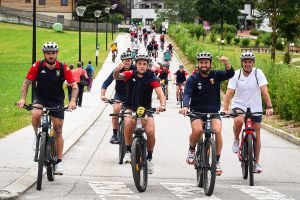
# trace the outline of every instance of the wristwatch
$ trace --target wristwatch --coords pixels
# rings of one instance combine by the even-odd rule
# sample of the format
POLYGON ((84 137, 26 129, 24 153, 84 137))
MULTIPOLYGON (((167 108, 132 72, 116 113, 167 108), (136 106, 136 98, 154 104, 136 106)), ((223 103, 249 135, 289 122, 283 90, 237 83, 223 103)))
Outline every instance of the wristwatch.
POLYGON ((271 106, 267 106, 267 109, 272 109, 274 107, 271 106))

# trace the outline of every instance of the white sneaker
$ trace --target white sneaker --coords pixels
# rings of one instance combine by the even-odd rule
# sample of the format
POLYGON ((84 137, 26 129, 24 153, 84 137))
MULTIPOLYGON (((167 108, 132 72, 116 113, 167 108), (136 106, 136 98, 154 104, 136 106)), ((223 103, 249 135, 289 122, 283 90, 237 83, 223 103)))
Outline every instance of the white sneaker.
POLYGON ((239 151, 239 140, 234 140, 232 147, 232 149, 233 153, 238 153, 239 151))
POLYGON ((59 163, 55 165, 55 174, 58 175, 63 175, 63 171, 64 173, 62 162, 59 162, 59 163))
POLYGON ((259 164, 255 164, 255 168, 254 172, 257 173, 261 173, 262 171, 262 169, 260 165, 259 164))
POLYGON ((193 165, 194 163, 194 161, 196 153, 195 150, 193 150, 189 149, 186 161, 188 163, 186 164, 193 165))
POLYGON ((37 136, 34 134, 32 145, 32 150, 35 151, 36 151, 36 148, 37 136))
POLYGON ((219 176, 223 173, 220 162, 217 161, 216 164, 216 175, 219 176))
POLYGON ((180 103, 178 100, 176 105, 179 105, 180 103))
POLYGON ((153 161, 151 160, 147 160, 148 174, 153 174, 154 172, 154 168, 153 161))
POLYGON ((130 152, 126 152, 125 156, 124 157, 124 163, 127 164, 129 163, 130 165, 131 161, 131 153, 130 152))

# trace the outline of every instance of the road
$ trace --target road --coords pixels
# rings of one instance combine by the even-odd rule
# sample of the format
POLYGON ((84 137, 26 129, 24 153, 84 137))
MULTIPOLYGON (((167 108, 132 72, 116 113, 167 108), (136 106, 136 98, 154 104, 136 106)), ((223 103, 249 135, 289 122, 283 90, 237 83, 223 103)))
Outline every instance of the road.
MULTIPOLYGON (((300 199, 300 148, 262 129, 262 143, 261 162, 263 169, 263 173, 255 175, 255 186, 250 187, 248 181, 242 179, 240 164, 236 155, 231 152, 231 147, 233 138, 232 127, 232 119, 223 119, 223 149, 221 160, 223 171, 222 176, 217 177, 215 189, 212 197, 208 198, 203 194, 203 189, 196 187, 196 177, 194 168, 185 163, 188 147, 188 138, 191 130, 189 119, 178 114, 179 107, 175 103, 175 86, 171 85, 169 99, 167 103, 167 111, 155 116, 156 134, 156 144, 153 156, 154 168, 154 174, 150 175, 147 190, 143 193, 139 193, 134 186, 130 165, 118 165, 118 145, 112 145, 108 142, 112 133, 111 121, 108 115, 112 110, 111 106, 107 105, 104 111, 81 139, 72 148, 64 157, 65 175, 57 176, 54 182, 48 182, 44 176, 43 189, 37 192, 34 186, 18 199, 52 199, 159 199, 239 199, 243 200, 254 199, 272 199, 277 200, 282 199, 293 200, 300 199)), ((179 61, 174 57, 171 70, 175 73, 179 61)), ((159 104, 154 95, 154 105, 159 104)))

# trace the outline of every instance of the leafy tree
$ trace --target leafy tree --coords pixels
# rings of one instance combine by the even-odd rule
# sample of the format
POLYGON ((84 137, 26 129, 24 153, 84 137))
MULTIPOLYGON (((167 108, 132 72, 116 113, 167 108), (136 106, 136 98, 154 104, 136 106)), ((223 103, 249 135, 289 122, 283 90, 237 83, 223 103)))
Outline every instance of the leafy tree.
POLYGON ((190 22, 190 23, 194 22, 194 18, 197 16, 196 5, 197 0, 175 0, 177 1, 171 0, 164 0, 165 4, 165 5, 169 11, 167 14, 172 15, 177 14, 180 20, 180 21, 185 22, 190 22))

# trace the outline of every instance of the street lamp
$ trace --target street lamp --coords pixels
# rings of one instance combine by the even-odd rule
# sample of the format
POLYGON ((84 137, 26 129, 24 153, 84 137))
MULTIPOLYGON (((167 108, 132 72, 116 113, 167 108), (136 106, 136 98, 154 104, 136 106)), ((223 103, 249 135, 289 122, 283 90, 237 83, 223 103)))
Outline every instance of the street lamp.
MULTIPOLYGON (((33 29, 32 31, 33 33, 32 38, 33 36, 32 45, 32 63, 33 65, 36 61, 36 0, 33 0, 33 29)), ((32 95, 31 99, 33 103, 35 92, 36 81, 33 81, 32 84, 32 95)))
POLYGON ((98 10, 97 9, 94 13, 94 14, 96 18, 96 66, 98 66, 98 54, 99 50, 98 37, 98 20, 100 16, 102 11, 98 10))
POLYGON ((86 7, 84 6, 80 6, 76 8, 76 12, 79 18, 79 62, 81 62, 81 16, 82 18, 86 9, 86 7))
POLYGON ((105 13, 107 14, 106 23, 106 51, 107 49, 107 36, 108 22, 108 14, 110 10, 110 8, 108 7, 106 8, 105 9, 105 13))
POLYGON ((113 36, 114 32, 114 19, 113 12, 116 8, 118 5, 119 4, 113 4, 111 7, 112 22, 112 40, 114 40, 113 36))
POLYGON ((293 54, 295 44, 294 43, 290 43, 290 46, 293 48, 290 48, 293 54))
POLYGON ((218 51, 220 51, 220 48, 219 47, 221 39, 219 37, 217 38, 218 46, 218 51))

